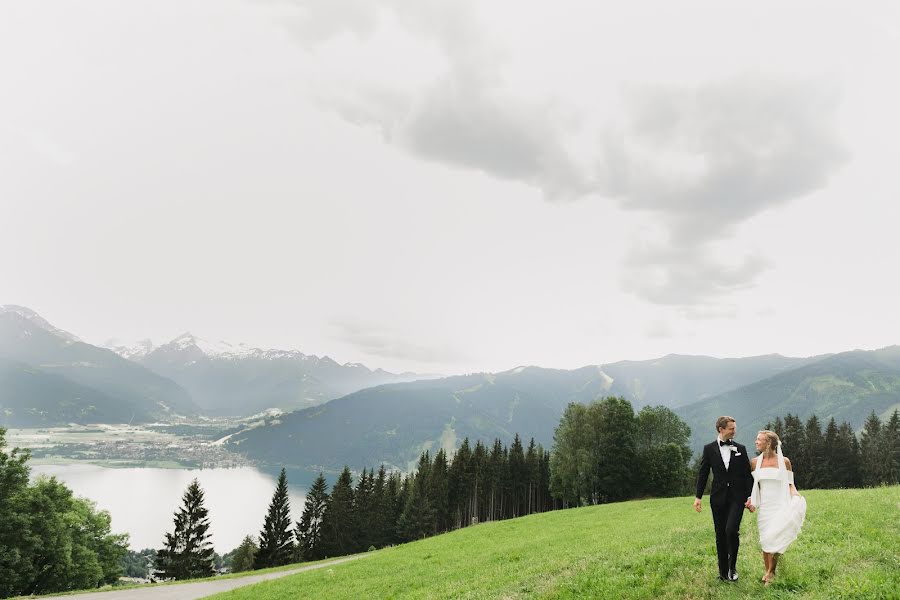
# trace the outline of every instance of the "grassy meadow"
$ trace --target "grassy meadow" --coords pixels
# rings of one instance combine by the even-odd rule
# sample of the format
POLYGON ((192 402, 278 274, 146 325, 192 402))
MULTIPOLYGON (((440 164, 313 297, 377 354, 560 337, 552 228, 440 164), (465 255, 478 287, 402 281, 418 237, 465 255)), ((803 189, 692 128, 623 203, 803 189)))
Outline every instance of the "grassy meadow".
POLYGON ((803 492, 808 502, 807 520, 800 536, 781 560, 776 581, 765 589, 759 581, 763 571, 754 515, 745 512, 738 568, 741 580, 734 584, 718 582, 712 521, 706 497, 701 515, 691 509, 692 498, 651 499, 552 512, 501 522, 485 523, 448 534, 373 552, 363 559, 263 583, 214 596, 218 600, 285 600, 299 598, 690 598, 900 598, 900 486, 860 490, 814 490, 803 492))

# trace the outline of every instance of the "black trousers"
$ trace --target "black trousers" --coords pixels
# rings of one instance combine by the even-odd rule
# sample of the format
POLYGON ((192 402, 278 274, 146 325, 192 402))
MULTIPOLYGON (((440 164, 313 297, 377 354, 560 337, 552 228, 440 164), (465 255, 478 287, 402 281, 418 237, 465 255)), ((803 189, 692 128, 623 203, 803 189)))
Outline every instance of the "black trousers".
POLYGON ((739 548, 739 530, 744 511, 744 500, 735 499, 729 489, 725 504, 715 505, 711 504, 711 509, 715 530, 719 572, 720 576, 727 577, 729 570, 736 570, 737 555, 739 548))

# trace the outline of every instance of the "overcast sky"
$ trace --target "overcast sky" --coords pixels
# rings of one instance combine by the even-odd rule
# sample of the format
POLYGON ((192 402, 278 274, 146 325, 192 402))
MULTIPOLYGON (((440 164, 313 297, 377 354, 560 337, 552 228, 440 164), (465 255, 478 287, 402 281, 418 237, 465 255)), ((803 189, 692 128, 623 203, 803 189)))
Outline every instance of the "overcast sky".
POLYGON ((204 338, 301 351, 388 369, 444 373, 506 369, 525 364, 567 368, 676 353, 734 357, 764 354, 806 355, 900 344, 900 270, 898 266, 900 94, 900 10, 895 3, 752 2, 486 2, 415 0, 271 0, 83 1, 1 3, 0 15, 0 304, 22 304, 90 343, 148 338, 161 344, 188 330, 204 338))

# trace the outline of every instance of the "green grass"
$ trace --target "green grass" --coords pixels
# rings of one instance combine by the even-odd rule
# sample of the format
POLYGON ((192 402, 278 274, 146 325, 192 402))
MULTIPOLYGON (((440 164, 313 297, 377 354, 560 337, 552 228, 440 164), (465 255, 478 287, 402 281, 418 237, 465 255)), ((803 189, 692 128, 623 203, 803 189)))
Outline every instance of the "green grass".
POLYGON ((157 587, 226 579, 234 579, 288 570, 329 562, 336 559, 329 559, 325 560, 305 562, 264 569, 219 575, 214 577, 141 584, 107 585, 94 589, 77 590, 37 596, 16 596, 8 600, 20 600, 38 598, 50 598, 64 596, 75 596, 89 593, 125 590, 139 588, 157 587))
POLYGON ((742 578, 736 585, 718 582, 712 521, 707 501, 701 514, 693 513, 690 498, 645 500, 553 512, 502 522, 486 523, 440 536, 375 552, 361 560, 291 576, 213 596, 219 600, 274 600, 302 598, 672 598, 900 598, 900 486, 863 490, 807 491, 808 517, 801 535, 782 558, 776 582, 765 589, 759 581, 763 571, 754 515, 746 513, 742 526, 742 547, 737 568, 742 578))

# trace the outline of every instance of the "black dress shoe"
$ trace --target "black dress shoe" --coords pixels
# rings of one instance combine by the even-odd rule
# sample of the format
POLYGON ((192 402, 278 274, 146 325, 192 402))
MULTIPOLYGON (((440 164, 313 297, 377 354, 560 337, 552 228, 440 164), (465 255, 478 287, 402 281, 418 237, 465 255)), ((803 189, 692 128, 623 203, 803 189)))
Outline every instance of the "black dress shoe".
POLYGON ((733 583, 735 582, 731 580, 729 576, 725 575, 721 575, 717 578, 722 582, 727 583, 733 583))
POLYGON ((738 580, 738 574, 736 570, 733 569, 729 571, 728 578, 733 582, 737 582, 738 580))

